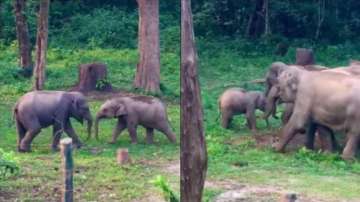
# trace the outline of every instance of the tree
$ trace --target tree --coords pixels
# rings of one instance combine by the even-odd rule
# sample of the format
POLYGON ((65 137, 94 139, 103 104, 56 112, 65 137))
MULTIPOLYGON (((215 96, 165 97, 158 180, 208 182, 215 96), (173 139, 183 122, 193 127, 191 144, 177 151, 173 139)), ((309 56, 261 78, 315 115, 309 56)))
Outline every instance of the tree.
POLYGON ((206 144, 203 126, 203 115, 200 94, 201 96, 197 72, 197 55, 195 46, 191 6, 191 0, 182 0, 181 3, 181 201, 192 202, 200 202, 202 197, 203 188, 207 169, 207 155, 206 144))
POLYGON ((134 81, 134 87, 143 89, 147 92, 154 92, 152 93, 160 92, 160 63, 159 30, 159 4, 158 0, 137 0, 139 7, 139 16, 138 37, 139 61, 134 81))
POLYGON ((17 37, 19 48, 19 63, 20 67, 25 68, 32 68, 31 49, 30 39, 29 35, 27 19, 25 15, 26 1, 27 0, 14 0, 13 2, 15 17, 16 29, 17 37))
POLYGON ((45 78, 46 56, 47 47, 48 31, 48 14, 50 1, 48 0, 41 0, 40 3, 38 17, 38 25, 37 29, 36 46, 36 56, 34 72, 34 89, 37 90, 42 90, 44 87, 45 78))
POLYGON ((266 37, 270 35, 271 32, 270 27, 269 11, 269 0, 264 0, 263 13, 265 13, 265 21, 264 26, 265 24, 264 33, 264 34, 266 37))

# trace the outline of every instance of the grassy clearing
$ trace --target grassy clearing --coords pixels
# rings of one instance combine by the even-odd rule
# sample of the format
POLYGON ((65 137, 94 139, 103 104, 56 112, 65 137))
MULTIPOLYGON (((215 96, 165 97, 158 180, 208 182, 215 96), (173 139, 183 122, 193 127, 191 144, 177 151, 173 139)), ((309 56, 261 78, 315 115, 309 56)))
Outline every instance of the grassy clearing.
MULTIPOLYGON (((107 120, 100 124, 100 140, 90 139, 82 149, 74 151, 75 171, 74 181, 75 185, 75 197, 77 201, 124 201, 141 200, 149 196, 162 199, 161 191, 150 182, 158 175, 164 175, 174 190, 179 190, 179 178, 177 173, 165 172, 164 168, 179 158, 179 145, 172 145, 163 134, 155 132, 155 145, 146 145, 145 140, 145 130, 139 127, 138 132, 139 144, 131 146, 129 136, 126 130, 119 138, 117 144, 113 145, 107 144, 111 136, 112 129, 115 125, 115 120, 107 120), (118 148, 128 148, 132 159, 132 164, 120 167, 116 164, 115 153, 118 148)), ((7 48, 2 47, 0 51, 0 104, 0 147, 7 152, 14 152, 13 156, 20 168, 20 174, 0 181, 1 195, 0 200, 45 201, 59 199, 60 195, 61 174, 60 167, 60 154, 51 152, 50 147, 52 128, 44 129, 34 141, 32 147, 33 153, 22 154, 15 152, 16 146, 16 134, 15 125, 12 120, 11 108, 18 97, 31 89, 31 80, 17 77, 16 45, 7 48)), ((66 90, 76 83, 77 77, 77 65, 81 63, 102 62, 108 65, 109 80, 116 88, 126 91, 130 91, 137 61, 137 50, 124 49, 120 50, 114 49, 70 50, 51 48, 48 53, 48 59, 46 89, 56 90, 60 89, 66 90)), ((179 56, 174 53, 168 52, 163 54, 161 59, 162 98, 167 102, 170 121, 175 133, 179 135, 179 117, 180 111, 177 101, 179 97, 179 56)), ((74 128, 82 140, 86 139, 86 127, 73 121, 74 128)), ((94 115, 103 101, 91 100, 89 104, 93 115, 94 115)))
MULTIPOLYGON (((270 148, 257 148, 250 132, 245 125, 245 119, 241 115, 235 118, 231 129, 222 129, 218 117, 217 97, 228 87, 236 86, 251 90, 263 90, 263 86, 259 84, 251 84, 246 82, 254 79, 263 78, 269 65, 274 61, 279 60, 288 63, 294 62, 295 50, 291 49, 285 57, 273 57, 268 54, 250 50, 246 51, 237 49, 237 45, 227 44, 202 44, 200 40, 199 57, 200 63, 199 72, 202 89, 202 99, 204 106, 206 134, 209 160, 208 171, 208 181, 232 181, 253 186, 268 186, 297 192, 303 195, 323 199, 331 199, 335 201, 357 201, 360 197, 360 161, 350 163, 342 161, 338 154, 327 154, 308 151, 304 149, 285 154, 276 153, 270 148)), ((315 52, 318 63, 324 65, 332 67, 348 64, 349 59, 360 58, 360 54, 341 46, 335 47, 317 48, 315 52)), ((216 188, 210 187, 205 190, 205 200, 210 200, 225 188, 220 187, 216 188)), ((264 121, 258 119, 257 124, 260 133, 269 132, 264 121)), ((272 128, 278 128, 281 123, 277 120, 271 119, 272 128)))

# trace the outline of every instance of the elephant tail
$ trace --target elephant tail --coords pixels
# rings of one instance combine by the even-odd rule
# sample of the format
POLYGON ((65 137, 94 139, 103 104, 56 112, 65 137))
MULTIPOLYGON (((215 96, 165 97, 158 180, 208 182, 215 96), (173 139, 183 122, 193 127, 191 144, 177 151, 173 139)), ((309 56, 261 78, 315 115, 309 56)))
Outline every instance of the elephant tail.
POLYGON ((15 120, 16 122, 18 110, 18 104, 17 102, 12 111, 13 112, 12 115, 12 119, 11 123, 14 123, 15 120))

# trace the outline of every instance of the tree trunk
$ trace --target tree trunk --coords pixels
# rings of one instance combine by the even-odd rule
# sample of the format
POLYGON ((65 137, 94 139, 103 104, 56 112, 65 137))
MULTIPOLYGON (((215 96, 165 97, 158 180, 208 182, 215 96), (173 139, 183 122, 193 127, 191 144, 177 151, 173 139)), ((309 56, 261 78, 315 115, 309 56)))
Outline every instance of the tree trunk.
POLYGON ((158 0, 137 0, 139 7, 139 20, 138 37, 139 61, 134 81, 134 87, 142 89, 147 92, 151 92, 155 93, 160 92, 160 58, 159 35, 159 4, 158 0))
POLYGON ((318 3, 318 22, 316 31, 315 35, 315 39, 318 40, 320 36, 321 30, 322 25, 325 18, 325 0, 319 0, 318 3))
POLYGON ((40 3, 38 18, 38 24, 36 42, 36 56, 34 72, 34 89, 37 90, 42 90, 44 87, 45 78, 46 56, 47 45, 48 35, 48 14, 50 1, 48 0, 41 0, 40 3))
POLYGON ((249 19, 245 35, 248 37, 257 37, 259 34, 259 30, 261 22, 259 21, 263 20, 261 18, 263 14, 263 12, 262 14, 264 4, 264 0, 256 0, 254 10, 249 19))
POLYGON ((269 36, 271 32, 270 27, 269 11, 269 0, 264 0, 263 12, 265 15, 265 26, 264 31, 265 29, 264 33, 265 37, 268 37, 269 36))
POLYGON ((295 64, 297 65, 301 65, 302 66, 315 64, 315 58, 312 49, 298 48, 296 50, 296 60, 295 64))
POLYGON ((27 20, 25 15, 26 1, 27 0, 14 0, 13 4, 14 8, 15 18, 17 37, 19 49, 19 64, 21 68, 32 68, 31 49, 27 20))
POLYGON ((205 138, 203 127, 203 118, 199 84, 197 72, 197 55, 195 47, 193 26, 190 0, 182 0, 181 3, 181 201, 188 202, 201 202, 204 184, 207 168, 207 154, 205 138))

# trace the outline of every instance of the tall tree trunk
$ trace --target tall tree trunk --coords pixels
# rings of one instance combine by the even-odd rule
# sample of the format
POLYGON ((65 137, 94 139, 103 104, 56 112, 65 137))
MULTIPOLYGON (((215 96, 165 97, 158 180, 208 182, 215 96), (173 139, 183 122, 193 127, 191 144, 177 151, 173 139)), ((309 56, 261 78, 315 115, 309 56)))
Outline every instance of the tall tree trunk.
POLYGON ((45 78, 46 56, 47 47, 48 33, 48 14, 50 1, 48 0, 41 0, 40 3, 38 18, 37 36, 36 41, 36 56, 34 72, 34 89, 37 90, 42 90, 44 87, 45 78))
POLYGON ((159 4, 158 0, 137 0, 139 7, 139 18, 138 37, 139 61, 134 81, 134 87, 143 89, 147 92, 154 92, 152 93, 160 92, 160 63, 159 30, 159 4))
POLYGON ((264 0, 263 12, 265 15, 265 22, 264 34, 267 38, 271 33, 270 26, 269 11, 269 0, 264 0))
POLYGON ((31 51, 31 47, 28 28, 27 20, 25 15, 26 1, 27 0, 14 0, 13 3, 14 8, 15 18, 17 37, 19 48, 19 63, 20 67, 25 68, 31 68, 32 66, 31 51))
POLYGON ((318 22, 316 31, 315 35, 315 39, 318 40, 320 36, 321 28, 322 25, 325 18, 325 0, 318 0, 318 22))
POLYGON ((263 17, 262 14, 264 4, 264 0, 256 0, 255 3, 255 5, 253 13, 250 15, 246 30, 245 36, 248 37, 257 37, 259 34, 259 29, 262 22, 261 22, 263 17))
POLYGON ((191 4, 191 0, 181 0, 181 201, 188 202, 200 202, 202 197, 203 189, 207 168, 207 154, 205 138, 203 126, 203 118, 199 84, 197 72, 197 56, 194 39, 193 23, 192 19, 191 4))

